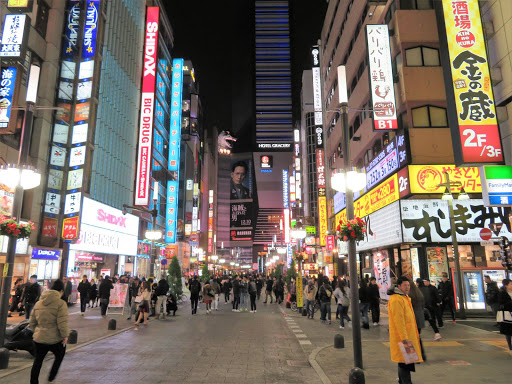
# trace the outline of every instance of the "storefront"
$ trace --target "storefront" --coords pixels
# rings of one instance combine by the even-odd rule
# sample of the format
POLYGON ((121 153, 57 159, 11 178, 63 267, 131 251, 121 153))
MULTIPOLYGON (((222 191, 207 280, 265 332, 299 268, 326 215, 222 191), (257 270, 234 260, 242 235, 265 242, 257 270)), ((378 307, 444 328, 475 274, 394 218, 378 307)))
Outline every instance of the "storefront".
MULTIPOLYGON (((29 271, 29 276, 36 275, 39 284, 43 287, 47 287, 51 281, 59 278, 60 268, 61 265, 62 249, 36 248, 32 248, 29 271)), ((17 278, 15 275, 14 282, 17 278)))
POLYGON ((80 228, 80 236, 76 244, 71 244, 68 257, 68 267, 67 276, 77 279, 86 274, 90 279, 96 279, 102 274, 113 276, 113 275, 126 273, 126 267, 130 268, 130 260, 136 257, 137 251, 139 224, 139 217, 129 214, 123 215, 122 211, 90 199, 84 198, 80 228))
MULTIPOLYGON (((29 239, 18 239, 17 241, 15 259, 13 275, 13 286, 16 279, 21 278, 25 281, 27 281, 29 276, 29 267, 30 259, 28 254, 29 248, 29 239)), ((6 261, 7 248, 9 240, 7 236, 0 236, 0 269, 3 271, 6 261)), ((0 287, 3 279, 3 274, 0 274, 0 287)))

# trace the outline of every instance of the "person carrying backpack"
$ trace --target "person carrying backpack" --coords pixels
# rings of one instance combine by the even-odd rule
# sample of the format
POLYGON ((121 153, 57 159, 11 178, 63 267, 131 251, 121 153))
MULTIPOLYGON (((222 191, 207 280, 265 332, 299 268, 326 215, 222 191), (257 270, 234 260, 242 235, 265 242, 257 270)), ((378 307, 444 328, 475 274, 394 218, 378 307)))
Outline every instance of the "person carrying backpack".
POLYGON ((197 276, 194 276, 189 285, 189 289, 191 294, 190 298, 191 302, 191 306, 192 314, 193 315, 197 313, 197 308, 199 300, 199 296, 201 289, 201 285, 199 281, 197 276))
POLYGON ((323 285, 319 288, 319 298, 321 305, 321 315, 320 319, 323 324, 327 321, 326 317, 328 314, 328 324, 331 324, 331 299, 333 295, 332 287, 329 283, 329 279, 325 276, 323 285))

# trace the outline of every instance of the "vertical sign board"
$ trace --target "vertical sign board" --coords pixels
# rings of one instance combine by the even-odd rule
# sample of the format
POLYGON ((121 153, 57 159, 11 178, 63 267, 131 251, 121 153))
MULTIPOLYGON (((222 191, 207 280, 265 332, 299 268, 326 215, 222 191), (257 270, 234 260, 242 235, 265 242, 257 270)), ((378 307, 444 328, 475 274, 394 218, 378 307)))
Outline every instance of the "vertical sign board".
POLYGON ((456 165, 499 164, 503 162, 503 154, 497 120, 492 87, 480 14, 478 0, 442 0, 436 6, 441 52, 447 97, 449 121, 452 137, 456 165))
POLYGON ((366 26, 366 35, 370 89, 373 114, 373 129, 378 131, 383 130, 395 130, 398 128, 396 112, 396 103, 395 99, 389 33, 388 25, 371 24, 366 26))
POLYGON ((322 246, 326 246, 327 219, 326 187, 325 174, 324 153, 324 149, 317 148, 316 151, 317 173, 318 197, 318 206, 319 218, 318 216, 319 224, 318 222, 319 227, 320 245, 322 246))
POLYGON ((214 203, 214 192, 213 190, 209 190, 209 198, 208 203, 209 201, 208 218, 208 254, 212 255, 213 249, 213 231, 214 223, 213 225, 214 217, 214 209, 213 211, 214 203))
POLYGON ((166 233, 174 232, 174 236, 169 236, 166 241, 172 244, 176 243, 176 225, 178 217, 178 188, 180 160, 181 132, 182 99, 183 87, 183 59, 173 59, 173 68, 171 82, 171 101, 170 132, 169 143, 168 170, 172 172, 176 172, 176 181, 172 182, 176 190, 170 198, 168 195, 166 210, 167 210, 166 233), (174 204, 170 202, 171 198, 175 200, 174 204))
POLYGON ((22 14, 6 14, 4 20, 1 43, 0 50, 0 56, 4 62, 10 62, 15 63, 24 60, 26 52, 28 39, 28 34, 31 22, 29 16, 22 14))
POLYGON ((312 50, 313 66, 312 70, 313 82, 313 86, 314 108, 315 109, 314 116, 314 124, 321 126, 322 124, 322 110, 321 87, 321 81, 319 61, 319 50, 318 46, 314 46, 312 50))
POLYGON ((0 77, 0 129, 4 129, 8 128, 11 114, 11 105, 12 105, 15 88, 17 70, 14 66, 12 67, 3 68, 2 67, 0 77))
POLYGON ((140 123, 138 143, 135 201, 135 205, 145 206, 149 205, 151 153, 153 124, 156 75, 157 52, 159 21, 159 7, 147 7, 144 60, 140 123))
POLYGON ((485 206, 512 206, 512 166, 482 166, 480 170, 483 198, 485 206))
POLYGON ((289 173, 287 169, 283 169, 282 181, 283 185, 283 206, 284 210, 283 214, 284 226, 284 241, 287 245, 290 241, 290 221, 289 198, 289 173))
POLYGON ((178 181, 172 180, 167 181, 167 189, 166 212, 166 220, 165 239, 166 243, 171 244, 176 244, 177 221, 178 199, 178 181))

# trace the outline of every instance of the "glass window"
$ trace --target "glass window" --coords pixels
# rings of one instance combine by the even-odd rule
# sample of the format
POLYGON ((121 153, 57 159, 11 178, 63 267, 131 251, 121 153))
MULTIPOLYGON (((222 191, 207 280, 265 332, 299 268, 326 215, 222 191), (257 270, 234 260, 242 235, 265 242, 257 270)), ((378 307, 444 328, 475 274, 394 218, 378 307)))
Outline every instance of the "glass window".
POLYGON ((50 8, 46 3, 45 1, 41 0, 38 3, 36 19, 35 24, 35 28, 41 35, 45 39, 46 35, 48 20, 50 8))
MULTIPOLYGON (((474 257, 471 245, 459 245, 460 265, 461 268, 468 268, 475 267, 474 261, 474 257)), ((454 259, 453 246, 447 246, 447 251, 450 269, 455 267, 454 263, 454 259)))
POLYGON ((414 47, 416 48, 407 49, 406 52, 407 66, 440 66, 439 52, 436 48, 422 47, 414 47))
POLYGON ((424 66, 440 66, 439 50, 431 48, 427 47, 422 47, 424 66))
POLYGON ((408 49, 406 50, 406 54, 407 66, 422 66, 422 60, 421 49, 422 48, 418 47, 416 48, 408 49))
POLYGON ((444 108, 432 106, 425 106, 421 107, 412 109, 413 126, 418 128, 425 127, 448 127, 446 109, 444 108))

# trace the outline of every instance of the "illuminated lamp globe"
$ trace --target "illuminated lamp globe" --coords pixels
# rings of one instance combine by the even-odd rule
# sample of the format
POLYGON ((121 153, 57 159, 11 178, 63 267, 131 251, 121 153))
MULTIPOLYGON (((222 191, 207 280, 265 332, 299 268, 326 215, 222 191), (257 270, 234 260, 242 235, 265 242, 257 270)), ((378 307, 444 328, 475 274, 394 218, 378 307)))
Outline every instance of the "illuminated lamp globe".
POLYGON ((0 182, 6 186, 14 189, 18 184, 25 190, 31 189, 35 188, 39 186, 41 182, 41 174, 37 170, 30 166, 26 166, 18 167, 12 164, 0 167, 0 182))
POLYGON ((291 230, 291 236, 296 239, 300 239, 298 240, 304 239, 307 235, 306 229, 304 227, 300 221, 299 221, 295 227, 291 230))
POLYGON ((145 232, 145 238, 149 240, 157 240, 161 239, 162 235, 161 231, 157 230, 149 230, 145 232))
POLYGON ((461 191, 459 193, 458 200, 469 200, 470 198, 470 196, 465 192, 464 188, 461 188, 461 191))

